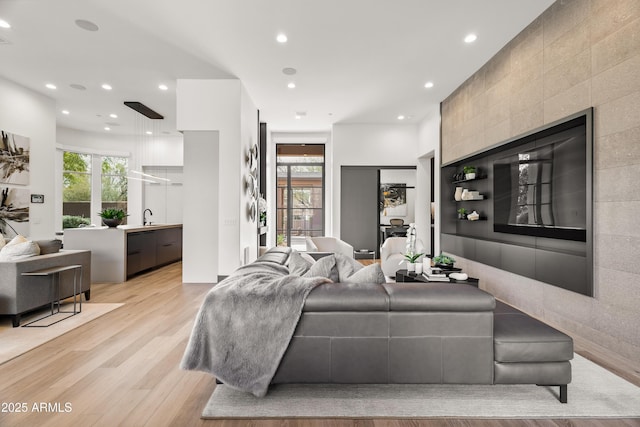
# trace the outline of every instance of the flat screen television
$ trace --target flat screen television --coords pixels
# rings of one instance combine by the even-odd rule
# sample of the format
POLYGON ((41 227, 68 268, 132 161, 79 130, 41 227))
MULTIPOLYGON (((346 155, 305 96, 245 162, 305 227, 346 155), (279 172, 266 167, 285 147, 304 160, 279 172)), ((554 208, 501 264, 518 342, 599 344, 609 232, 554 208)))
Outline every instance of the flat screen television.
POLYGON ((494 160, 493 164, 494 190, 494 231, 498 232, 586 242, 588 213, 587 204, 587 172, 588 150, 591 145, 587 143, 587 116, 579 117, 528 136, 518 141, 514 141, 516 148, 509 150, 509 154, 494 160))

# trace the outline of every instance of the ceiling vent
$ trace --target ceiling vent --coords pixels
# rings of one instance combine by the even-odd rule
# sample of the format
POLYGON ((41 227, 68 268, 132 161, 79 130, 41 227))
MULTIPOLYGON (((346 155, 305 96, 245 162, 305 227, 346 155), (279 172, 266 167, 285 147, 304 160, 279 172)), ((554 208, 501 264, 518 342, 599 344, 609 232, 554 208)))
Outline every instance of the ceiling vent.
POLYGON ((124 105, 129 107, 150 119, 164 119, 164 117, 160 114, 143 104, 139 102, 124 101, 124 105))
POLYGON ((12 43, 8 40, 1 38, 0 39, 0 45, 5 44, 10 44, 12 43))

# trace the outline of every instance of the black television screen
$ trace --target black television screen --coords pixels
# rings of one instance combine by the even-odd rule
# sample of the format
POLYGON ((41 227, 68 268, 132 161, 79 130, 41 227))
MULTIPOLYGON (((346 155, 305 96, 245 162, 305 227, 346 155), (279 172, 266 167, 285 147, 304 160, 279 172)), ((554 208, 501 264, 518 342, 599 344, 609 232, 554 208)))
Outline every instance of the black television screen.
POLYGON ((496 160, 493 164, 494 184, 494 231, 499 232, 578 241, 586 241, 587 223, 587 169, 586 118, 582 116, 570 121, 530 136, 509 155, 496 160))

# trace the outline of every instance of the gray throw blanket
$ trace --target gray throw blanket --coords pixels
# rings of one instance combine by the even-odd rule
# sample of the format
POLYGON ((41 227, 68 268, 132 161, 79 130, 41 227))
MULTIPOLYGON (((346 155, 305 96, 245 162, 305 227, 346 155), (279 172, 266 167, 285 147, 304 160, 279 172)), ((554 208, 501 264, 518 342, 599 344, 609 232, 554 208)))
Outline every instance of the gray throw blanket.
POLYGON ((308 278, 290 275, 286 267, 272 263, 258 262, 240 268, 233 274, 212 288, 206 296, 198 314, 181 365, 183 369, 204 371, 210 373, 227 385, 238 390, 250 392, 259 397, 264 396, 286 350, 299 320, 306 297, 314 287, 330 280, 320 277, 308 278))

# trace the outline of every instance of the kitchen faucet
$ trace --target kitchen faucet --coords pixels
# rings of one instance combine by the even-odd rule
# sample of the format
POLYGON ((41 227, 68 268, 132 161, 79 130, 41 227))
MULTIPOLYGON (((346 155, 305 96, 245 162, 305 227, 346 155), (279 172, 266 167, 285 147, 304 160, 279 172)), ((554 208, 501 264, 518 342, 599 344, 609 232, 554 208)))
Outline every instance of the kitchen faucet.
MULTIPOLYGON (((151 210, 147 208, 143 212, 143 226, 146 225, 147 225, 146 214, 147 210, 149 212, 150 216, 153 216, 153 214, 151 210)), ((148 225, 151 225, 151 221, 150 222, 149 220, 148 225)))

